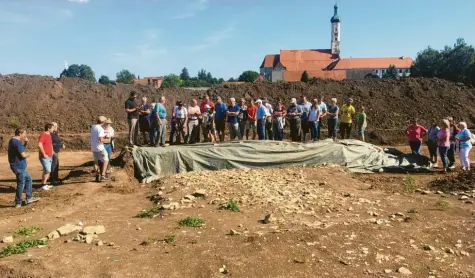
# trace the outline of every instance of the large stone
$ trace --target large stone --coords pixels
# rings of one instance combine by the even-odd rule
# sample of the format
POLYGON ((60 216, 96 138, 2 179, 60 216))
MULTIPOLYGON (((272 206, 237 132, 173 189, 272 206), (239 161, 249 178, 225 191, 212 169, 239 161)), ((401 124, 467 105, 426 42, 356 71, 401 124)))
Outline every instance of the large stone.
POLYGON ((83 229, 82 233, 87 235, 91 234, 101 234, 105 233, 105 227, 103 225, 100 225, 96 226, 88 226, 83 229))
POLYGON ((165 203, 161 205, 161 209, 172 210, 180 209, 179 208, 180 206, 178 202, 165 202, 165 203))
POLYGON ((198 198, 202 198, 206 197, 207 193, 206 190, 202 189, 198 189, 200 190, 196 190, 193 194, 194 197, 198 198))
POLYGON ((192 201, 196 198, 192 195, 187 195, 183 197, 185 198, 182 199, 184 199, 192 201))
POLYGON ((2 243, 13 243, 13 241, 14 241, 12 236, 5 236, 4 238, 3 236, 2 243))
POLYGON ((65 236, 78 231, 82 228, 79 226, 74 225, 70 224, 68 224, 61 227, 56 230, 59 234, 61 236, 65 236))
POLYGON ((275 219, 273 215, 271 214, 269 214, 265 216, 263 220, 264 225, 265 224, 268 224, 275 221, 275 219))
POLYGON ((412 275, 412 272, 408 269, 404 267, 400 267, 398 270, 398 272, 404 275, 412 275))
POLYGON ((60 236, 60 235, 58 231, 54 231, 50 233, 47 236, 48 240, 53 240, 61 237, 60 236))
POLYGON ((86 237, 86 242, 87 244, 91 244, 93 242, 94 238, 93 234, 88 234, 86 237))

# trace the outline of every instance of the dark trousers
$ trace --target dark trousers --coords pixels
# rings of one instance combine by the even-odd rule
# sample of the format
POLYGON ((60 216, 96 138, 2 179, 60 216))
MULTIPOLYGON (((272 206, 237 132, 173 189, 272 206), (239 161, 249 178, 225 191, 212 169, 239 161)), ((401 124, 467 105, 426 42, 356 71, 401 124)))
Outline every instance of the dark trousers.
POLYGON ((50 179, 53 184, 59 181, 59 160, 58 153, 53 153, 51 171, 51 177, 50 179))
POLYGON ((239 140, 242 140, 245 134, 246 130, 246 128, 247 120, 242 120, 239 122, 239 126, 240 136, 239 140))
POLYGON ((448 168, 449 167, 448 154, 449 147, 439 146, 439 151, 440 155, 443 165, 444 168, 448 168))
POLYGON ((269 118, 271 117, 267 118, 265 125, 266 133, 266 139, 271 140, 272 140, 273 136, 273 126, 271 118, 269 118))
POLYGON ((337 136, 338 123, 338 119, 330 119, 329 117, 328 122, 328 131, 329 137, 336 138, 337 136))
POLYGON ((321 133, 322 123, 321 118, 317 123, 317 138, 319 141, 321 137, 321 133))
POLYGON ((296 142, 300 140, 301 121, 301 119, 299 118, 294 118, 289 120, 290 123, 291 139, 294 142, 296 142))
POLYGON ((411 149, 412 154, 419 155, 421 155, 421 148, 422 142, 420 141, 409 141, 409 145, 411 149))
POLYGON ((340 138, 343 139, 349 139, 350 137, 352 126, 352 124, 350 123, 345 123, 341 122, 339 126, 340 138))
POLYGON ((455 165, 455 158, 456 146, 455 142, 451 142, 450 144, 450 148, 448 150, 447 155, 449 163, 449 167, 455 165))
POLYGON ((261 140, 266 140, 265 120, 257 120, 257 127, 258 139, 261 140))
POLYGON ((428 142, 427 143, 430 155, 430 161, 436 163, 438 159, 438 145, 436 140, 428 140, 428 142))

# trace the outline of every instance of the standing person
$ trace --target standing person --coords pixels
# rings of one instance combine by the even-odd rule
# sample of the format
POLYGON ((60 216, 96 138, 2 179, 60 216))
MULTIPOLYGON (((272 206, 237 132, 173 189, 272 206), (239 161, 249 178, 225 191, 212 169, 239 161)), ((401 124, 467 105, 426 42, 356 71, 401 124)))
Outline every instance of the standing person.
POLYGON ((159 102, 156 104, 152 113, 154 120, 153 124, 154 126, 154 145, 164 147, 166 142, 166 137, 167 117, 167 113, 165 105, 166 104, 166 100, 165 96, 161 96, 159 102))
POLYGON ((243 140, 244 135, 246 131, 246 128, 248 120, 248 107, 246 104, 246 100, 245 98, 241 98, 241 102, 239 115, 238 116, 239 126, 240 136, 239 140, 243 140))
POLYGON ((431 163, 433 163, 437 164, 438 160, 438 139, 437 135, 440 129, 435 119, 431 120, 431 125, 428 129, 428 141, 427 141, 429 153, 430 153, 430 159, 431 163))
POLYGON ((306 96, 301 96, 301 103, 300 105, 302 109, 301 121, 302 137, 302 141, 307 141, 307 136, 310 132, 310 127, 308 119, 309 113, 312 106, 312 105, 313 104, 308 101, 306 96))
MULTIPOLYGON (((207 95, 205 95, 202 99, 202 101, 200 105, 200 110, 201 114, 204 114, 206 111, 206 105, 213 109, 214 111, 214 104, 211 100, 210 102, 210 97, 207 95)), ((202 130, 203 135, 204 139, 204 142, 208 142, 209 140, 208 136, 205 135, 204 130, 202 130)), ((203 127, 202 123, 203 121, 204 120, 200 119, 199 124, 202 128, 203 127)))
POLYGON ((175 143, 175 136, 177 128, 176 121, 176 116, 175 112, 178 106, 178 100, 177 102, 176 100, 175 105, 172 109, 171 123, 169 139, 169 144, 172 145, 175 143))
POLYGON ((361 141, 365 142, 365 135, 364 135, 366 127, 367 127, 367 117, 365 111, 365 107, 363 106, 361 106, 361 111, 358 113, 357 118, 357 128, 359 136, 361 141))
POLYGON ((356 113, 355 109, 353 105, 353 99, 349 98, 347 102, 348 103, 343 104, 341 108, 341 115, 339 128, 340 134, 340 138, 343 139, 350 139, 352 124, 352 120, 354 116, 356 113))
POLYGON ((215 105, 215 119, 216 129, 220 142, 224 142, 224 135, 225 129, 226 117, 227 105, 222 102, 222 98, 218 96, 217 101, 215 105))
POLYGON ((318 140, 318 125, 321 112, 320 106, 318 102, 318 99, 314 99, 308 117, 308 124, 310 128, 311 134, 311 138, 314 142, 318 140))
POLYGON ((105 123, 103 127, 104 129, 104 142, 103 140, 104 148, 107 153, 109 162, 106 169, 106 173, 105 175, 107 179, 110 179, 111 175, 111 166, 110 162, 112 157, 112 154, 114 150, 114 146, 115 132, 111 125, 113 123, 111 119, 109 118, 108 118, 105 123))
POLYGON ((258 99, 256 102, 257 106, 256 119, 257 117, 257 127, 258 139, 261 140, 266 140, 266 132, 265 127, 267 115, 267 110, 263 104, 262 100, 258 99))
POLYGON ((199 143, 200 139, 199 138, 200 134, 199 133, 199 117, 201 116, 201 112, 200 108, 196 99, 191 100, 191 104, 188 108, 187 113, 188 111, 187 134, 187 138, 186 143, 188 144, 195 143, 199 143))
POLYGON ((284 132, 285 121, 286 111, 286 107, 283 105, 281 100, 279 100, 275 106, 274 109, 272 116, 273 124, 273 140, 280 141, 282 141, 284 137, 283 130, 284 132))
POLYGON ((96 174, 96 182, 101 182, 109 180, 106 176, 106 172, 108 167, 109 161, 109 157, 104 145, 104 142, 108 141, 109 138, 106 137, 104 129, 107 121, 107 118, 103 116, 98 117, 97 124, 93 125, 91 129, 90 135, 91 145, 91 150, 93 153, 94 162, 94 166, 96 174))
POLYGON ((44 128, 44 132, 40 135, 38 141, 39 155, 39 159, 43 168, 42 183, 42 190, 48 190, 52 188, 52 186, 48 185, 47 182, 51 172, 52 168, 53 147, 52 140, 53 126, 51 123, 47 123, 44 128))
POLYGON ((178 100, 177 105, 177 106, 174 111, 176 127, 176 134, 177 132, 175 144, 181 144, 181 138, 183 138, 183 143, 186 143, 186 138, 185 134, 186 124, 188 120, 188 115, 187 110, 184 106, 183 108, 183 102, 178 100))
POLYGON ((51 180, 51 184, 54 186, 62 185, 63 183, 59 178, 59 153, 63 148, 64 150, 65 146, 62 142, 59 136, 58 128, 58 124, 56 122, 52 122, 53 128, 53 133, 51 134, 52 138, 53 150, 52 165, 51 180))
POLYGON ((139 116, 139 112, 138 105, 136 102, 137 94, 138 96, 137 92, 133 91, 132 90, 129 97, 125 103, 125 110, 127 114, 128 123, 129 129, 129 144, 132 146, 137 144, 137 140, 138 134, 137 124, 139 116))
POLYGON ((446 172, 449 168, 449 164, 447 156, 449 148, 450 148, 450 134, 449 125, 450 127, 449 121, 444 119, 441 123, 440 125, 440 129, 437 134, 439 150, 440 156, 443 164, 444 172, 446 172))
POLYGON ((323 122, 324 118, 328 115, 327 106, 324 101, 324 96, 321 96, 319 100, 319 104, 321 112, 320 116, 318 120, 319 121, 318 125, 317 134, 317 139, 320 140, 321 138, 321 130, 323 126, 323 122))
POLYGON ((421 148, 423 137, 427 132, 427 131, 423 126, 419 125, 418 126, 417 119, 416 118, 412 119, 411 124, 406 130, 408 137, 409 144, 411 148, 412 154, 421 155, 421 148))
POLYGON ((151 108, 150 104, 147 103, 148 101, 147 97, 143 96, 141 105, 139 107, 139 127, 143 142, 144 145, 148 145, 148 142, 147 137, 150 137, 150 116, 152 108, 151 108))
POLYGON ((32 195, 32 179, 27 169, 27 158, 30 156, 26 153, 25 148, 28 142, 26 130, 19 128, 15 129, 15 136, 11 138, 8 144, 8 159, 10 168, 16 177, 16 183, 17 183, 15 199, 15 208, 21 208, 23 202, 22 198, 23 192, 24 190, 26 194, 26 204, 33 203, 39 201, 39 198, 34 198, 32 195))
POLYGON ((453 118, 454 117, 448 117, 448 120, 450 124, 450 147, 447 154, 449 162, 449 168, 454 169, 456 164, 455 155, 457 146, 456 141, 456 136, 460 130, 457 126, 453 118))
POLYGON ((289 120, 290 126, 291 138, 292 142, 298 142, 300 138, 299 134, 301 126, 301 122, 302 108, 299 104, 298 106, 296 98, 292 98, 289 106, 287 109, 287 119, 289 120))
POLYGON ((328 136, 332 138, 334 142, 335 141, 337 140, 337 135, 338 123, 339 119, 338 118, 340 110, 338 106, 337 105, 337 99, 332 97, 330 106, 328 108, 328 136))
POLYGON ((150 106, 151 112, 149 116, 150 127, 149 132, 149 146, 155 146, 155 142, 157 134, 157 120, 155 117, 155 113, 154 113, 156 105, 157 104, 153 98, 151 105, 150 103, 150 106))
POLYGON ((246 140, 249 140, 249 134, 252 129, 252 140, 256 140, 257 122, 257 108, 254 103, 253 99, 250 99, 248 103, 249 103, 248 110, 248 119, 246 125, 246 140))
POLYGON ((455 135, 455 138, 458 143, 459 154, 459 158, 462 165, 462 170, 465 171, 465 170, 469 171, 470 169, 470 165, 469 154, 472 147, 471 138, 472 140, 472 135, 465 122, 460 122, 458 128, 459 126, 460 131, 455 135))
POLYGON ((241 138, 239 127, 238 116, 240 112, 241 109, 240 109, 239 105, 236 104, 236 102, 235 98, 230 98, 230 106, 228 106, 226 113, 229 132, 230 134, 230 140, 232 141, 236 139, 237 136, 237 138, 241 138))
POLYGON ((272 119, 273 109, 272 105, 268 102, 267 98, 263 98, 262 102, 267 111, 266 114, 267 114, 265 126, 266 134, 266 139, 268 140, 272 140, 273 138, 273 124, 272 119))
POLYGON ((205 113, 201 114, 203 115, 202 120, 202 124, 203 136, 206 138, 206 142, 209 142, 216 143, 216 135, 215 122, 215 118, 214 107, 207 105, 206 104, 205 109, 205 113))

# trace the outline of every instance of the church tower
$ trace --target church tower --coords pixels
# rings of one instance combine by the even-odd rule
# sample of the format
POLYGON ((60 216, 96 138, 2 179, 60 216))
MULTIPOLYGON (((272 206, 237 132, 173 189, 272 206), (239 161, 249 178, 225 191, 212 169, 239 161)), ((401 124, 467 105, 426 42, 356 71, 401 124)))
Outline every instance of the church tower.
POLYGON ((335 4, 334 9, 334 14, 332 18, 331 19, 331 25, 332 30, 331 31, 331 53, 339 57, 340 53, 340 24, 341 20, 339 15, 338 14, 338 6, 339 5, 335 4))

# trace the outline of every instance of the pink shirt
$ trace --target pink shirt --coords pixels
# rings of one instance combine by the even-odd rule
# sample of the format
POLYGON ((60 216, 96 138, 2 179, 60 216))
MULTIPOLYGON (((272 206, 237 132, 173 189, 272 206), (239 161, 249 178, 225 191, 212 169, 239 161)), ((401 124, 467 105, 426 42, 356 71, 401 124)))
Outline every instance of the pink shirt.
POLYGON ((408 136, 408 141, 420 141, 424 140, 422 138, 423 134, 427 133, 427 130, 422 126, 418 125, 414 126, 415 125, 410 125, 407 129, 406 131, 408 136))
POLYGON ((450 147, 450 133, 449 129, 440 129, 437 134, 438 142, 438 146, 445 147, 450 147))

